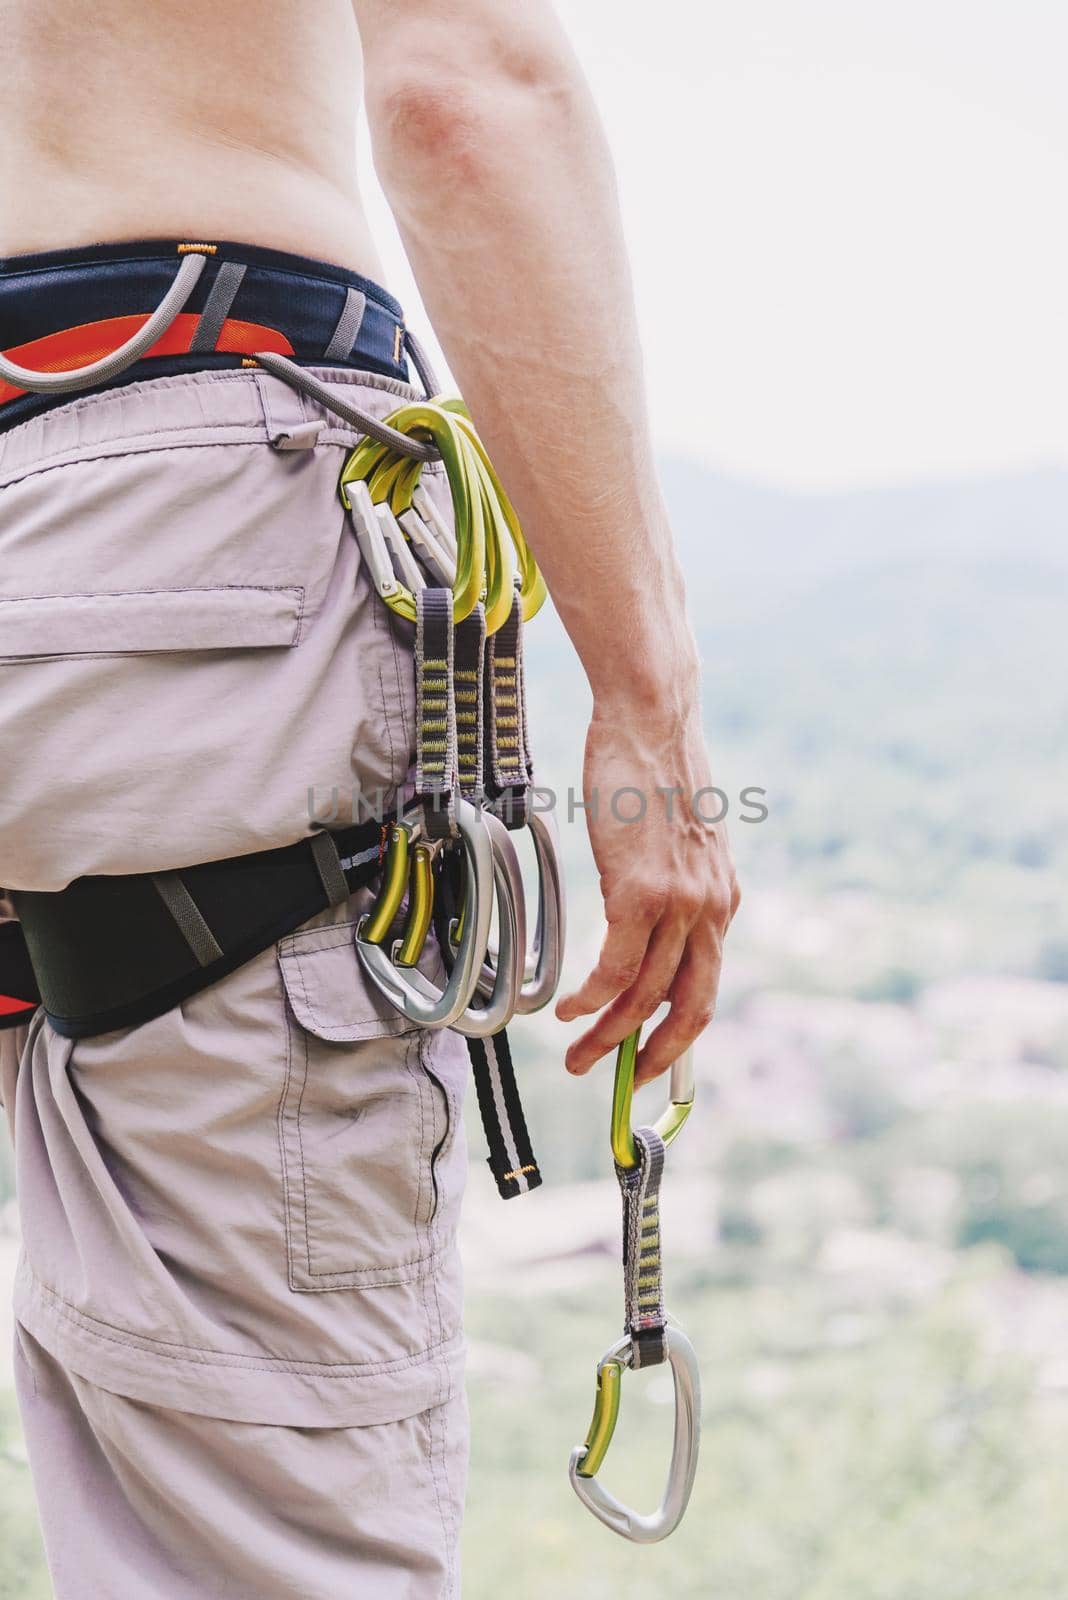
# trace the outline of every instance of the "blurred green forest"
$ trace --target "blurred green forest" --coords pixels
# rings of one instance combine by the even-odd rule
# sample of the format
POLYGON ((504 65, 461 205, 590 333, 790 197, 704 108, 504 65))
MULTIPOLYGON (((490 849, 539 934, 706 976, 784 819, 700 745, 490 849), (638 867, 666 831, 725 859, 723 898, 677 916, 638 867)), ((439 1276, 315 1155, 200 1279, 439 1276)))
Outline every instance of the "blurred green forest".
MULTIPOLYGON (((837 496, 794 497, 718 479, 683 461, 663 464, 703 655, 707 727, 746 900, 730 939, 719 1016, 698 1050, 699 1107, 669 1160, 664 1199, 668 1302, 701 1351, 705 1395, 703 1460, 688 1521, 666 1545, 635 1550, 593 1523, 570 1493, 566 1459, 590 1420, 596 1359, 619 1332, 618 1220, 606 1138, 610 1069, 571 1081, 559 1066, 568 1032, 544 1014, 514 1029, 514 1042, 546 1186, 502 1207, 487 1176, 474 1108, 468 1122, 473 1156, 466 1236, 473 1455, 465 1544, 465 1597, 534 1600, 566 1589, 609 1600, 1066 1600, 1068 1590, 1068 896, 1068 475, 1055 472, 837 496), (747 786, 766 789, 767 820, 745 823, 736 799, 747 786)), ((566 790, 579 787, 586 704, 579 667, 552 616, 528 632, 538 776, 558 793, 571 894, 569 975, 578 977, 600 940, 595 881, 580 817, 568 826, 566 790)), ((646 1505, 655 1501, 669 1452, 670 1380, 659 1372, 630 1377, 607 1478, 646 1505)), ((0 1600, 46 1597, 26 1471, 9 1396, 0 1396, 0 1600)))

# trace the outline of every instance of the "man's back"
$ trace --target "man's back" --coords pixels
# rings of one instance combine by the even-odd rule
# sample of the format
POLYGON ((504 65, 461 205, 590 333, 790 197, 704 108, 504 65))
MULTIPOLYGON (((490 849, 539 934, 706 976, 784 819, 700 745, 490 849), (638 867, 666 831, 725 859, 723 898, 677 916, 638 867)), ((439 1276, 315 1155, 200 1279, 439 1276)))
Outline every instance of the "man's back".
POLYGON ((6 0, 0 11, 0 56, 4 86, 4 138, 0 146, 0 256, 101 241, 185 235, 231 238, 317 256, 382 280, 358 191, 355 167, 355 128, 362 84, 361 47, 350 0, 257 0, 254 6, 223 6, 212 0, 104 0, 89 11, 79 0, 6 0))

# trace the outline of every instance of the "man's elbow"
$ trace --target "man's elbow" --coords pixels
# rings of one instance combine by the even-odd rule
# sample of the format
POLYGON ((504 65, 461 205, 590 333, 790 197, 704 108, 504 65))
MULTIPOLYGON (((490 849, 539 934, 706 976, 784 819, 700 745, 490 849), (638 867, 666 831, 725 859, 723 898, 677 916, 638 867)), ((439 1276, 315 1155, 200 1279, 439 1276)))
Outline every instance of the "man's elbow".
POLYGON ((377 151, 388 166, 429 164, 455 176, 474 178, 508 157, 518 144, 541 137, 551 144, 573 120, 583 84, 567 53, 541 47, 513 44, 508 48, 482 49, 465 58, 451 50, 439 55, 423 48, 400 66, 393 66, 369 84, 368 108, 377 151))

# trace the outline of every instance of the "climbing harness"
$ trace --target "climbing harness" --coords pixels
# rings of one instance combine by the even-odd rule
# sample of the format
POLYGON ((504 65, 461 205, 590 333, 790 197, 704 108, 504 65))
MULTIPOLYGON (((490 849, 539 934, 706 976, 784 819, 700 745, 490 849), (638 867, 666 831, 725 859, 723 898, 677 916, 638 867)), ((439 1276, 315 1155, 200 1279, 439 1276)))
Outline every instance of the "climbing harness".
POLYGON ((639 1029, 619 1046, 614 1084, 610 1142, 623 1203, 623 1257, 625 1300, 625 1334, 604 1353, 597 1367, 597 1388, 593 1417, 585 1441, 573 1449, 569 1465, 570 1481, 583 1504, 609 1528, 636 1543, 652 1543, 667 1537, 678 1525, 687 1508, 697 1466, 700 1426, 700 1376, 695 1350, 682 1329, 669 1320, 663 1294, 659 1193, 666 1148, 678 1135, 692 1109, 694 1092, 691 1050, 672 1067, 669 1107, 653 1126, 631 1127, 631 1112, 639 1029), (644 1515, 626 1506, 600 1483, 597 1476, 610 1446, 619 1414, 623 1370, 638 1370, 667 1362, 673 1378, 675 1413, 673 1445, 667 1484, 659 1509, 644 1515))

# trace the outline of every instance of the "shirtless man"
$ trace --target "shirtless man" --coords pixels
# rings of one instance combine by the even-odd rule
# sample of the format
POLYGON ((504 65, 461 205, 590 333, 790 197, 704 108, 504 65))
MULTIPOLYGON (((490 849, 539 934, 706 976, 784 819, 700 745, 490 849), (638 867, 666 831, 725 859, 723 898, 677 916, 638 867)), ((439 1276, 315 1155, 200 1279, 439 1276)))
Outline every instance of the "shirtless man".
MULTIPOLYGON (((0 600, 0 816, 0 884, 52 894, 83 875, 156 873, 287 844, 302 831, 271 784, 292 751, 292 793, 335 772, 305 730, 347 717, 346 775, 401 784, 406 756, 387 752, 376 682, 399 646, 366 595, 332 648, 345 693, 305 700, 278 677, 257 704, 247 661, 303 654, 246 647, 291 642, 267 613, 215 620, 194 676, 188 607, 145 619, 145 596, 320 591, 301 648, 313 650, 332 596, 354 592, 352 541, 293 555, 323 506, 335 515, 337 470, 357 434, 322 435, 299 470, 270 429, 290 394, 215 336, 243 320, 288 331, 285 289, 331 323, 296 359, 347 384, 349 397, 384 416, 404 390, 403 325, 388 295, 357 185, 353 142, 363 74, 376 164, 443 350, 535 552, 594 694, 583 781, 587 798, 637 788, 648 798, 644 820, 623 824, 604 801, 586 813, 608 928, 596 966, 556 1008, 562 1020, 591 1019, 567 1051, 567 1070, 582 1075, 667 1000, 639 1058, 639 1082, 663 1073, 712 1018, 724 935, 739 898, 724 834, 697 821, 687 800, 712 782, 701 731, 698 660, 651 451, 631 293, 609 156, 590 92, 546 0, 260 0, 251 8, 122 0, 2 0, 5 133, 0 149, 0 342, 12 358, 42 368, 72 336, 70 367, 101 354, 83 328, 151 309, 188 246, 214 253, 190 307, 207 327, 210 275, 233 263, 210 333, 72 397, 0 397, 0 600), (153 655, 152 627, 174 631, 173 656, 153 655), (276 318, 261 311, 274 281, 281 297, 276 318), (23 288, 37 309, 20 323, 23 288)), ((460 1595, 456 1548, 467 1456, 454 1233, 464 1161, 456 1120, 465 1061, 446 1034, 416 1043, 366 997, 353 1023, 350 906, 334 906, 218 983, 142 1026, 72 1041, 42 1019, 0 1035, 1 1089, 13 1126, 26 1249, 17 1295, 19 1392, 57 1600, 355 1598, 428 1600, 460 1595), (314 1084, 351 1068, 350 1095, 377 1072, 419 1085, 371 1135, 404 1149, 415 1116, 442 1120, 412 1159, 434 1169, 434 1206, 421 1168, 397 1196, 387 1156, 367 1143, 342 1162, 315 1138, 314 1084), (370 1241, 347 1255, 346 1225, 370 1241)))

